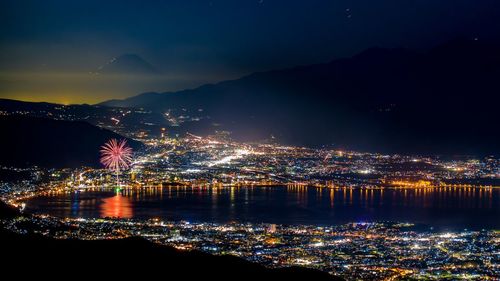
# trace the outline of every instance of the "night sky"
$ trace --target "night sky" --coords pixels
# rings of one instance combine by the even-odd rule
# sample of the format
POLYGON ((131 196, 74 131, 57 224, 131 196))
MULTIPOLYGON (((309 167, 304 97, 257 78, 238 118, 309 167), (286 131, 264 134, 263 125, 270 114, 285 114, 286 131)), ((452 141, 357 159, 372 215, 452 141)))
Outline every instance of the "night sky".
POLYGON ((67 103, 93 103, 112 98, 121 98, 148 91, 168 91, 198 86, 204 83, 236 78, 249 73, 306 64, 326 62, 339 57, 349 56, 369 47, 405 47, 422 50, 457 37, 475 38, 479 40, 500 41, 500 0, 383 0, 347 1, 343 0, 301 1, 286 0, 136 1, 1 0, 0 7, 0 97, 25 100, 67 103), (154 77, 122 75, 95 76, 90 74, 112 58, 127 53, 136 54, 160 70, 161 74, 154 77))

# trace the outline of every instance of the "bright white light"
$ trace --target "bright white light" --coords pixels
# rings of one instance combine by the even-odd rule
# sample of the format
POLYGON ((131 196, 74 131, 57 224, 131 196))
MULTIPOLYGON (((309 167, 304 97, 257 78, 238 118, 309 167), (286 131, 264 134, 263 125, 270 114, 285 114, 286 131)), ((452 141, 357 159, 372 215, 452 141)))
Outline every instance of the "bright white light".
POLYGON ((317 243, 312 243, 311 246, 314 247, 323 247, 324 245, 324 243, 322 242, 315 242, 317 243))
POLYGON ((251 154, 251 151, 246 149, 239 149, 235 151, 235 154, 227 156, 221 159, 208 163, 209 168, 210 167, 219 165, 228 164, 237 159, 241 159, 243 156, 251 154))
POLYGON ((196 169, 188 169, 183 173, 199 173, 203 171, 204 170, 196 169))
POLYGON ((443 238, 454 238, 457 236, 452 233, 446 233, 441 235, 438 237, 443 238))
POLYGON ((357 171, 362 174, 370 174, 372 171, 369 169, 365 169, 357 171))

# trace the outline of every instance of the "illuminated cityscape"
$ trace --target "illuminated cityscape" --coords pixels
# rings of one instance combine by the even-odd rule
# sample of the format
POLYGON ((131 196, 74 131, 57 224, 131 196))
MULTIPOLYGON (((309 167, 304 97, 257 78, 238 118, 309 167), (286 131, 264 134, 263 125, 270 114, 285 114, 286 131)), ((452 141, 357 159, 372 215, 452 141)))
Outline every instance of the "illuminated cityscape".
POLYGON ((144 139, 145 150, 136 152, 131 168, 121 175, 120 191, 112 191, 116 185, 113 170, 87 168, 51 170, 35 168, 23 170, 31 176, 17 183, 4 183, 2 187, 3 200, 22 208, 29 208, 31 198, 39 196, 90 196, 96 192, 109 191, 113 194, 94 207, 99 209, 98 218, 73 210, 62 218, 44 215, 44 210, 33 210, 42 214, 3 222, 4 227, 20 233, 25 229, 60 239, 112 239, 139 236, 151 241, 184 250, 200 250, 219 255, 233 255, 271 267, 304 266, 326 271, 339 276, 365 279, 369 278, 494 279, 500 272, 498 264, 500 243, 498 231, 481 229, 467 230, 438 230, 408 222, 387 222, 379 221, 342 223, 338 225, 280 224, 249 222, 235 222, 169 221, 159 217, 143 221, 135 218, 134 205, 138 198, 178 197, 185 193, 205 195, 217 200, 226 194, 232 203, 237 193, 252 194, 264 188, 268 192, 285 188, 291 194, 297 194, 298 203, 308 205, 308 189, 315 189, 315 197, 324 196, 329 204, 360 205, 376 208, 385 202, 384 193, 392 193, 403 206, 425 208, 451 206, 456 198, 461 198, 458 204, 463 207, 496 210, 499 202, 498 187, 492 184, 499 178, 499 160, 494 158, 453 160, 448 161, 430 157, 414 157, 322 149, 313 149, 266 144, 245 144, 219 138, 215 136, 206 138, 191 135, 178 139, 166 138, 144 139))
POLYGON ((500 1, 454 0, 380 1, 222 0, 197 1, 155 0, 44 0, 1 0, 0 11, 0 249, 5 278, 92 279, 281 280, 347 281, 362 280, 500 280, 500 115, 497 108, 500 103, 500 1))
POLYGON ((182 250, 198 249, 214 254, 233 255, 272 267, 305 266, 329 272, 333 274, 351 278, 371 279, 375 278, 458 279, 494 280, 499 275, 498 255, 500 239, 498 231, 467 231, 438 233, 430 231, 414 231, 411 224, 378 223, 356 223, 334 226, 315 226, 307 225, 289 226, 270 224, 233 223, 229 224, 177 222, 168 222, 157 219, 142 221, 119 219, 58 219, 47 216, 36 216, 32 218, 22 218, 2 223, 5 228, 21 233, 25 231, 21 225, 30 224, 34 232, 62 239, 115 239, 133 236, 138 236, 157 243, 173 246, 182 250))

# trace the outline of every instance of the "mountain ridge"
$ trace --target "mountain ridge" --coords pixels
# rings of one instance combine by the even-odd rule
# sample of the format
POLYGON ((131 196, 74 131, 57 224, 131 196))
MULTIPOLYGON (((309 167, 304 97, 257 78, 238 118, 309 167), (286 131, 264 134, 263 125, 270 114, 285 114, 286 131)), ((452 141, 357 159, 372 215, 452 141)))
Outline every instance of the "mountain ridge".
MULTIPOLYGON (((153 98, 161 98, 165 95, 174 94, 180 94, 189 93, 202 90, 208 88, 230 84, 242 80, 254 79, 263 75, 267 75, 271 74, 280 73, 284 71, 301 71, 316 67, 320 68, 325 67, 333 63, 338 63, 349 59, 350 58, 340 58, 328 62, 295 66, 282 69, 276 69, 254 72, 235 79, 225 80, 214 83, 209 83, 201 85, 197 87, 177 91, 157 92, 146 92, 130 97, 123 99, 116 99, 108 100, 95 104, 96 105, 115 107, 139 107, 147 104, 140 104, 140 99, 144 97, 153 98), (139 105, 133 102, 139 102, 139 105)), ((407 52, 415 55, 420 54, 404 48, 392 48, 372 47, 361 52, 351 57, 350 59, 355 59, 374 53, 383 53, 389 51, 407 52)))
POLYGON ((253 73, 238 79, 219 82, 177 92, 147 93, 119 101, 103 102, 101 106, 130 107, 140 107, 151 111, 164 112, 171 110, 195 111, 201 108, 210 118, 210 122, 219 124, 216 128, 208 126, 192 133, 204 133, 223 130, 230 131, 236 140, 251 141, 275 137, 284 144, 311 146, 333 145, 342 148, 369 151, 415 154, 496 154, 500 152, 500 145, 492 141, 500 136, 489 126, 490 122, 500 121, 494 109, 499 99, 496 94, 500 89, 496 81, 500 73, 500 49, 498 45, 471 40, 457 39, 435 47, 425 52, 420 52, 399 48, 390 49, 371 48, 349 58, 338 59, 326 63, 253 73))
POLYGON ((66 121, 42 118, 18 116, 0 116, 0 129, 3 133, 3 137, 0 140, 0 152, 2 156, 0 160, 1 165, 17 167, 28 167, 34 165, 49 168, 63 168, 87 166, 90 167, 101 167, 99 160, 99 154, 100 146, 112 138, 127 139, 129 145, 135 149, 142 149, 142 143, 123 137, 111 131, 94 126, 86 122, 78 121, 66 121))
POLYGON ((105 64, 99 67, 95 73, 96 74, 123 74, 146 75, 155 75, 160 74, 160 71, 140 56, 136 54, 131 53, 127 53, 113 58, 105 64))

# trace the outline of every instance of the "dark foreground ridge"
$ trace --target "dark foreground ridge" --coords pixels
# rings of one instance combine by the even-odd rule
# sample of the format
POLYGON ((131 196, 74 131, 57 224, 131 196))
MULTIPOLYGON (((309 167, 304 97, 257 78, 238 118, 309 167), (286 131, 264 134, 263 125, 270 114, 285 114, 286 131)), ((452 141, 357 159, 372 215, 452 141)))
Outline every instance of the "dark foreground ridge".
MULTIPOLYGON (((123 139, 123 137, 111 131, 97 127, 85 122, 77 121, 65 121, 40 118, 16 116, 2 116, 0 119, 0 129, 2 132, 2 138, 0 138, 0 152, 2 156, 0 160, 1 165, 20 167, 27 167, 33 165, 50 168, 66 168, 86 166, 95 167, 99 167, 99 153, 100 147, 111 138, 123 139)), ((135 149, 142 147, 142 143, 128 139, 128 144, 135 149)))
MULTIPOLYGON (((80 240, 57 240, 33 234, 20 235, 1 228, 0 237, 3 258, 7 257, 2 264, 3 268, 16 268, 21 265, 27 268, 39 278, 65 278, 78 276, 80 278, 110 277, 114 278, 135 277, 144 279, 158 276, 166 280, 192 280, 196 278, 226 280, 247 279, 263 280, 343 280, 326 273, 311 269, 296 267, 277 269, 270 269, 233 256, 215 256, 197 251, 180 251, 174 248, 155 244, 139 238, 132 238, 113 240, 86 241, 80 240)), ((0 219, 15 216, 16 212, 0 202, 0 219)))

